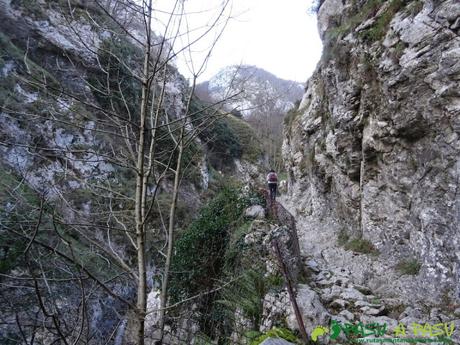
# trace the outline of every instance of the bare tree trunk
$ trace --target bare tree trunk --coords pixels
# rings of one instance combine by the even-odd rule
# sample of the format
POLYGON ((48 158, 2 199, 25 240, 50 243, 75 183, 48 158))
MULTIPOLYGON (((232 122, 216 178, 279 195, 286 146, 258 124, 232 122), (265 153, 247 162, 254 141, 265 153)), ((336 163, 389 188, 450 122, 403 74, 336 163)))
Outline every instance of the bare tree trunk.
POLYGON ((171 264, 172 254, 173 250, 174 232, 174 227, 176 207, 177 203, 181 173, 182 160, 183 150, 183 141, 181 138, 181 144, 179 145, 179 149, 175 174, 173 194, 173 198, 171 203, 169 220, 168 229, 168 242, 165 266, 162 283, 162 288, 160 298, 160 308, 159 327, 160 333, 159 340, 159 344, 161 344, 164 336, 165 314, 165 310, 167 301, 167 293, 169 278, 169 272, 171 264))
POLYGON ((146 273, 145 244, 145 200, 146 186, 144 182, 144 176, 146 172, 144 172, 146 119, 148 110, 151 80, 149 76, 150 72, 151 42, 151 18, 152 0, 150 0, 147 11, 146 44, 143 64, 142 89, 142 93, 140 115, 139 138, 137 146, 137 162, 136 167, 137 171, 136 182, 135 205, 136 245, 137 244, 138 279, 137 302, 136 306, 137 328, 136 343, 139 345, 144 345, 144 337, 145 331, 144 326, 145 322, 147 298, 146 273))
POLYGON ((196 82, 196 78, 195 77, 193 83, 187 103, 184 117, 180 131, 179 139, 177 143, 178 148, 178 152, 174 181, 173 195, 170 207, 170 211, 168 229, 168 242, 165 266, 162 283, 162 288, 160 296, 160 310, 159 325, 160 335, 158 344, 162 343, 164 335, 165 315, 167 302, 168 292, 169 274, 173 252, 174 240, 174 232, 175 216, 176 212, 178 195, 179 191, 182 171, 182 159, 184 150, 187 145, 185 138, 187 121, 187 117, 194 94, 196 82))

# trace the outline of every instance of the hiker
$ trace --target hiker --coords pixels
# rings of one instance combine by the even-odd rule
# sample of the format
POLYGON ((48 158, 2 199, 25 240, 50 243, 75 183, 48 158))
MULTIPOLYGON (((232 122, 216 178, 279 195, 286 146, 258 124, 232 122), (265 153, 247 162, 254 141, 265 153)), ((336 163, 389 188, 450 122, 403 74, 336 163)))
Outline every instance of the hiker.
POLYGON ((275 201, 277 189, 277 181, 278 183, 277 175, 273 169, 272 168, 267 176, 267 181, 270 193, 270 199, 271 201, 275 201))

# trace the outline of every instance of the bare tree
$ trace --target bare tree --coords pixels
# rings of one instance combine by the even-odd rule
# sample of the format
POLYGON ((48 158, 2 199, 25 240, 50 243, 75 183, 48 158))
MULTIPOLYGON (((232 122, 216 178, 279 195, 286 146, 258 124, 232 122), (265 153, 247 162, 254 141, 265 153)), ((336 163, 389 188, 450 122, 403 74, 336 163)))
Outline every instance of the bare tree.
MULTIPOLYGON (((22 142, 13 137, 8 137, 0 143, 10 154, 22 149, 30 167, 16 165, 14 175, 19 176, 19 182, 5 184, 5 189, 16 202, 2 217, 1 230, 17 241, 22 239, 28 245, 21 251, 24 258, 26 288, 35 304, 37 316, 30 322, 26 312, 16 318, 17 327, 25 343, 58 341, 68 345, 91 341, 95 336, 90 324, 89 302, 98 290, 111 297, 134 317, 132 343, 144 345, 148 292, 154 286, 148 275, 161 272, 161 299, 158 340, 162 342, 168 298, 168 280, 176 227, 176 213, 181 181, 187 164, 183 157, 201 130, 227 114, 217 109, 204 114, 190 110, 195 84, 228 20, 229 0, 223 2, 220 9, 199 35, 192 35, 195 29, 189 26, 183 1, 176 0, 169 11, 155 10, 153 1, 101 0, 88 3, 77 1, 67 1, 61 15, 80 53, 68 51, 64 57, 57 57, 54 66, 56 75, 49 73, 33 60, 28 38, 23 54, 11 57, 18 69, 15 75, 18 86, 43 100, 43 107, 29 109, 6 99, 1 106, 7 123, 21 123, 27 128, 35 127, 44 130, 42 122, 54 131, 64 127, 92 138, 74 145, 62 132, 59 140, 39 137, 22 142), (171 64, 179 53, 190 52, 194 44, 212 34, 209 52, 200 63, 191 60, 192 87, 185 85, 176 103, 168 99, 169 86, 178 76, 171 64), (63 281, 79 290, 79 298, 69 316, 64 316, 64 302, 54 294, 63 281), (172 184, 167 225, 155 216, 160 191, 172 184), (95 273, 81 256, 83 243, 89 249, 92 257, 107 263, 111 276, 95 273), (38 161, 54 172, 54 177, 48 180, 29 172, 38 161), (116 290, 115 282, 130 285, 133 281, 136 291, 134 300, 116 290), (163 13, 162 34, 154 34, 157 11, 163 13), (78 24, 82 19, 93 27, 90 38, 78 24), (33 196, 33 202, 18 193, 26 184, 33 196), (78 203, 75 198, 83 189, 86 193, 78 203), (180 39, 186 42, 178 50, 175 43, 180 39), (72 76, 72 84, 64 85, 63 80, 72 76), (39 187, 43 182, 48 193, 44 193, 39 187), (198 119, 200 125, 192 126, 192 119, 198 119), (22 208, 29 213, 18 218, 22 208), (128 178, 120 181, 120 174, 127 174, 128 178), (171 115, 171 107, 181 108, 171 115), (54 268, 47 267, 52 260, 54 268), (48 269, 54 272, 50 278, 48 269)), ((14 284, 21 279, 13 274, 7 274, 3 286, 14 284)), ((122 323, 121 318, 105 342, 114 341, 122 323)))

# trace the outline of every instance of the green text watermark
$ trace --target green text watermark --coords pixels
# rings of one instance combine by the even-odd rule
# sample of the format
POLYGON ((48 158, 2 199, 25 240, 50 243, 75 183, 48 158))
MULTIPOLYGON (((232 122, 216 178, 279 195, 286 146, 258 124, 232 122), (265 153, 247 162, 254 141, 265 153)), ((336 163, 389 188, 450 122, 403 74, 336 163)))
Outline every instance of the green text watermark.
POLYGON ((329 327, 323 326, 319 326, 314 329, 311 335, 311 339, 316 342, 318 338, 328 334, 331 340, 337 339, 342 333, 348 338, 352 338, 360 343, 448 343, 452 343, 451 337, 455 330, 455 322, 435 323, 437 324, 427 323, 422 324, 416 323, 412 323, 408 325, 400 323, 393 329, 389 331, 387 323, 371 323, 365 324, 361 322, 353 323, 343 323, 333 320, 329 327), (391 333, 394 337, 388 337, 391 333))
POLYGON ((441 343, 439 342, 446 343, 452 343, 452 340, 449 338, 439 337, 441 338, 359 338, 354 340, 358 342, 359 343, 441 343))

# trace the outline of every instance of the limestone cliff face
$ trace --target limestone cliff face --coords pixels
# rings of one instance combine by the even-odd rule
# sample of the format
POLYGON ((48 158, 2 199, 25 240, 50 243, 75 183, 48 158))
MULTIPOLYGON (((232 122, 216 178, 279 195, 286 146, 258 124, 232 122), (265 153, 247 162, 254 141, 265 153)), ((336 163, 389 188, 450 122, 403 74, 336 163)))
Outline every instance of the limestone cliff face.
POLYGON ((319 10, 319 30, 325 46, 322 59, 310 80, 305 94, 297 112, 288 121, 283 148, 290 179, 291 207, 297 211, 303 253, 324 259, 331 266, 347 266, 355 280, 365 283, 382 295, 399 297, 406 302, 421 300, 433 303, 441 300, 448 304, 459 299, 460 261, 460 196, 459 191, 460 157, 460 3, 454 0, 438 1, 351 1, 325 0, 319 10), (362 255, 348 251, 337 244, 339 236, 342 243, 349 239, 358 238, 361 243, 377 249, 378 256, 362 255), (409 262, 420 269, 407 274, 397 269, 409 262))

